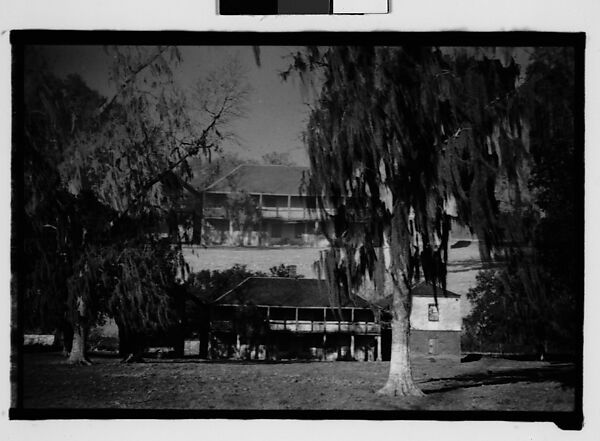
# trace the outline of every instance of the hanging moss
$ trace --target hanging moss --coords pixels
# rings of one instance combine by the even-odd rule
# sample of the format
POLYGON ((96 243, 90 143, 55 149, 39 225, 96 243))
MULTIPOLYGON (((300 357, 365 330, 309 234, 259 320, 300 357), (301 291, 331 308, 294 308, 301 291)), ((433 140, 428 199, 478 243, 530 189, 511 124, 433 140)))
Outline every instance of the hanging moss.
POLYGON ((517 171, 524 159, 519 103, 515 85, 520 70, 512 60, 499 61, 485 51, 473 52, 442 50, 425 47, 330 47, 308 49, 295 55, 293 70, 303 75, 318 71, 323 81, 315 108, 311 113, 304 136, 311 163, 310 189, 335 203, 337 213, 333 218, 335 237, 330 238, 332 249, 324 259, 326 278, 342 274, 343 285, 332 286, 337 297, 339 286, 347 285, 345 294, 350 296, 365 279, 381 279, 381 269, 388 264, 382 261, 383 250, 391 255, 389 266, 401 272, 408 290, 421 276, 436 289, 445 290, 450 218, 444 207, 453 200, 457 218, 476 232, 481 240, 484 257, 504 239, 498 221, 498 208, 494 193, 498 175, 501 171, 515 189, 519 186, 517 171))

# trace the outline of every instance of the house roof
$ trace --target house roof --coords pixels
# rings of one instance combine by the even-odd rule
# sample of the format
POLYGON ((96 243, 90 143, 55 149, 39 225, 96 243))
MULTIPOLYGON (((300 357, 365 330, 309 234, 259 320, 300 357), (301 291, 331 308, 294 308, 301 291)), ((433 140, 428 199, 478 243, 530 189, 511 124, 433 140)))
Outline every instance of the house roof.
MULTIPOLYGON (((251 277, 246 279, 236 287, 216 299, 213 303, 228 304, 249 304, 271 306, 309 307, 330 307, 331 304, 325 281, 315 279, 270 277, 251 277)), ((433 298, 433 288, 430 284, 420 283, 412 289, 413 296, 433 298)), ((365 308, 369 307, 369 303, 360 297, 352 301, 347 301, 341 304, 342 307, 358 307, 365 308)), ((459 298, 459 295, 450 291, 442 292, 441 288, 438 288, 437 297, 459 298)), ((374 303, 378 306, 385 308, 391 304, 391 295, 374 303)))
POLYGON ((239 190, 243 190, 249 193, 255 193, 289 195, 298 195, 302 193, 301 189, 307 184, 307 175, 310 168, 295 166, 269 165, 252 165, 244 164, 239 166, 207 187, 206 186, 205 192, 225 193, 239 190))
MULTIPOLYGON (((332 307, 325 282, 326 281, 315 279, 274 277, 249 277, 239 285, 215 300, 215 303, 226 304, 249 304, 271 306, 310 307, 332 307)), ((368 307, 367 302, 359 298, 354 302, 349 301, 339 305, 345 307, 368 307)))

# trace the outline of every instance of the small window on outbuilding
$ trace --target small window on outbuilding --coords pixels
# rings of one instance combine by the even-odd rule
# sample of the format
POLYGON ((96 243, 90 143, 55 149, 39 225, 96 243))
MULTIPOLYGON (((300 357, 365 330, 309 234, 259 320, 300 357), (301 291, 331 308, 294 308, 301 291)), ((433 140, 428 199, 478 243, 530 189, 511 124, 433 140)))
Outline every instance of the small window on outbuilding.
POLYGON ((428 320, 431 321, 439 321, 439 308, 434 304, 429 304, 428 307, 428 320))

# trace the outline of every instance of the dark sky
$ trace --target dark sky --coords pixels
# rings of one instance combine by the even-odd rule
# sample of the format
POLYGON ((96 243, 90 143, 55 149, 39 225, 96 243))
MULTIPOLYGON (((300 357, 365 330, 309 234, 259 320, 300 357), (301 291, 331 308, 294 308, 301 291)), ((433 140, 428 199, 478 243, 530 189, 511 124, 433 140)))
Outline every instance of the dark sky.
MULTIPOLYGON (((304 103, 306 99, 301 92, 299 81, 290 79, 284 83, 277 74, 287 67, 286 55, 293 51, 294 47, 261 47, 261 67, 257 66, 251 46, 234 47, 230 46, 204 47, 180 47, 183 61, 174 74, 183 86, 190 86, 195 80, 222 65, 233 57, 237 57, 246 73, 248 82, 252 89, 247 108, 247 116, 231 126, 239 138, 239 144, 229 143, 223 146, 225 152, 238 152, 240 156, 259 159, 263 154, 275 151, 280 152, 288 152, 293 160, 300 165, 307 165, 308 159, 300 138, 308 113, 308 108, 304 103)), ((90 87, 105 95, 112 94, 111 86, 108 81, 108 69, 111 61, 101 46, 45 46, 44 51, 51 65, 59 76, 75 73, 80 74, 90 87)))

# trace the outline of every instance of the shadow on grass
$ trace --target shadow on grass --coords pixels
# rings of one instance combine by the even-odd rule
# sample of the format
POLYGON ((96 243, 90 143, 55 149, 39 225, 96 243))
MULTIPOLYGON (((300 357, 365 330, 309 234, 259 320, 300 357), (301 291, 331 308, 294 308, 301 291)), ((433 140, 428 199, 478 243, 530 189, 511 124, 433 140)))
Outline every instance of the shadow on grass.
POLYGON ((497 385, 524 382, 536 383, 545 382, 556 382, 561 383, 563 387, 574 387, 577 380, 577 375, 573 365, 569 363, 559 363, 548 366, 531 368, 490 371, 484 373, 468 374, 445 378, 434 378, 421 382, 425 387, 423 393, 430 394, 444 392, 464 388, 477 387, 487 385, 497 385), (427 384, 436 383, 438 382, 443 383, 437 388, 434 384, 427 388, 427 384))

